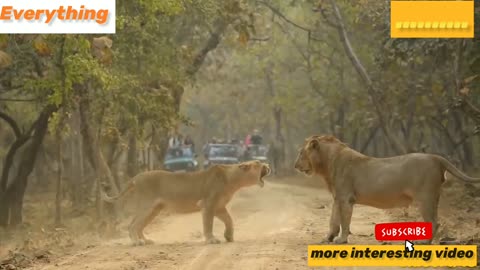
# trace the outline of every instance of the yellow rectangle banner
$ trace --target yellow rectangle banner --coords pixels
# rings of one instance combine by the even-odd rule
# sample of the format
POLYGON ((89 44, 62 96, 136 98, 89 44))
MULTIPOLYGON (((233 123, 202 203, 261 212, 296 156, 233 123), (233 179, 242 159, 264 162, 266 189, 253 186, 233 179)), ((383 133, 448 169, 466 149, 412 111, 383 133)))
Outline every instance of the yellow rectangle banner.
POLYGON ((389 266, 406 267, 473 267, 477 266, 477 245, 414 245, 414 251, 406 251, 405 245, 308 245, 308 266, 312 267, 325 266, 376 266, 385 267, 389 266))
POLYGON ((468 1, 391 1, 391 37, 394 38, 474 38, 474 0, 468 1))

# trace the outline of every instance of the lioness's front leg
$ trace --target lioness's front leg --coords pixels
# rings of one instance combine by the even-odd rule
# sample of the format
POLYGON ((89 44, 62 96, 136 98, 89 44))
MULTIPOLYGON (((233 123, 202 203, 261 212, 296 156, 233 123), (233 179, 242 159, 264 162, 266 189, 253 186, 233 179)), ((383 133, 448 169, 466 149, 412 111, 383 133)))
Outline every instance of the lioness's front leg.
POLYGON ((325 242, 332 242, 337 235, 339 234, 340 230, 340 221, 341 223, 340 217, 339 204, 334 201, 333 205, 332 206, 332 210, 330 220, 329 228, 329 232, 326 237, 324 241, 325 242))
POLYGON ((203 202, 202 214, 203 222, 203 231, 205 239, 206 244, 216 244, 220 243, 220 240, 216 239, 213 235, 213 222, 215 211, 214 210, 215 204, 215 200, 212 198, 210 198, 204 201, 203 202))
POLYGON ((341 227, 341 232, 340 237, 339 237, 333 241, 337 244, 341 244, 346 243, 348 242, 348 238, 350 231, 350 227, 351 219, 353 211, 353 205, 354 199, 349 197, 345 198, 346 197, 342 197, 338 199, 339 211, 341 227))
POLYGON ((227 242, 233 242, 234 240, 233 236, 234 234, 233 221, 229 213, 225 207, 224 208, 218 209, 217 210, 215 214, 215 216, 221 220, 225 225, 225 227, 224 236, 227 242))

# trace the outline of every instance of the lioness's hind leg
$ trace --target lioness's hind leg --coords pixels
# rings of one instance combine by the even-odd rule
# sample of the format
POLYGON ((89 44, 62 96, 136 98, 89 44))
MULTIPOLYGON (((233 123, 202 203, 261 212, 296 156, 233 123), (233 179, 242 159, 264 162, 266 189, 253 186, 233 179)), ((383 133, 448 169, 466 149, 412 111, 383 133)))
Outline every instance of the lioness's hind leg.
POLYGON ((137 219, 135 225, 135 229, 138 236, 145 244, 151 244, 155 243, 152 240, 148 239, 144 236, 144 232, 143 232, 146 226, 150 224, 153 220, 160 212, 165 206, 163 202, 159 201, 157 201, 137 219))
POLYGON ((141 245, 142 245, 142 240, 141 242, 138 234, 135 228, 135 225, 137 222, 139 216, 137 213, 137 215, 133 217, 131 222, 130 223, 128 228, 129 236, 134 246, 141 245))
POLYGON ((234 235, 233 221, 229 213, 226 208, 223 208, 216 211, 215 216, 222 221, 225 225, 225 227, 224 236, 227 242, 233 242, 234 240, 233 234, 234 235))
MULTIPOLYGON (((438 206, 440 194, 439 190, 434 190, 433 192, 425 193, 419 198, 419 207, 420 213, 425 222, 432 222, 432 239, 435 235, 437 230, 437 226, 438 206)), ((428 241, 424 241, 424 243, 429 244, 433 241, 428 239, 428 241)))
POLYGON ((210 198, 210 199, 203 202, 202 214, 203 226, 203 232, 205 239, 206 244, 219 244, 221 241, 214 237, 213 232, 213 221, 215 213, 215 206, 214 206, 216 201, 212 198, 210 198))

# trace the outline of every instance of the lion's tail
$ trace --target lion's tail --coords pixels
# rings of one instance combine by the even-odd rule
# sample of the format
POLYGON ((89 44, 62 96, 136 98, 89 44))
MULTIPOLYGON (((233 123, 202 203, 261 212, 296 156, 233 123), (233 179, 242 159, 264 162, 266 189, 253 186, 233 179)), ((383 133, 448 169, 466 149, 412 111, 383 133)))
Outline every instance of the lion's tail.
POLYGON ((118 195, 114 196, 111 197, 106 194, 104 190, 100 189, 101 196, 102 200, 108 203, 113 203, 120 199, 125 195, 130 192, 135 188, 135 182, 134 180, 130 180, 127 185, 118 195))
POLYGON ((480 183, 480 178, 477 178, 471 177, 467 175, 458 169, 451 163, 446 159, 440 156, 435 155, 435 158, 443 165, 445 170, 449 172, 456 177, 461 180, 465 182, 467 182, 480 183))

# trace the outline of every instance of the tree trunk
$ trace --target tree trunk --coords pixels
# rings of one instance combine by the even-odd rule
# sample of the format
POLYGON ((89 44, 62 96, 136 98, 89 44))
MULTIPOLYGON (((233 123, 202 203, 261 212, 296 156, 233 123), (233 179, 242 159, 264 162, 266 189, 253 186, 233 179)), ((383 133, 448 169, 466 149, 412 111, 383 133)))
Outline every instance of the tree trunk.
POLYGON ((14 160, 15 155, 20 148, 30 139, 30 133, 26 133, 28 134, 21 134, 10 147, 5 158, 5 160, 2 172, 1 178, 1 182, 0 191, 4 191, 7 189, 7 185, 9 177, 10 170, 14 160))
MULTIPOLYGON (((283 111, 281 105, 274 101, 274 103, 272 109, 274 121, 275 131, 275 142, 273 145, 273 158, 275 173, 281 173, 285 164, 285 138, 282 131, 283 111)), ((276 90, 274 85, 272 73, 274 68, 272 63, 269 63, 265 69, 265 76, 267 89, 273 101, 277 95, 276 90)))
POLYGON ((367 139, 363 145, 360 149, 361 154, 362 153, 366 153, 367 149, 371 142, 375 137, 379 128, 379 125, 375 125, 371 130, 369 136, 368 135, 367 139))
POLYGON ((85 192, 83 184, 84 178, 84 168, 83 163, 81 141, 81 137, 76 134, 71 138, 72 149, 71 153, 73 162, 72 163, 70 174, 72 198, 73 209, 77 209, 81 208, 82 204, 86 201, 84 196, 85 192))
MULTIPOLYGON (((191 64, 186 71, 186 75, 192 79, 201 67, 209 53, 217 48, 221 41, 223 35, 230 23, 231 22, 223 17, 215 22, 209 37, 204 44, 204 45, 195 55, 191 64)), ((174 102, 174 108, 176 113, 179 114, 180 110, 181 102, 184 91, 184 87, 173 81, 161 81, 160 84, 169 89, 174 102)), ((157 134, 159 136, 158 141, 158 161, 161 167, 168 147, 168 130, 166 129, 159 130, 157 134)))
MULTIPOLYGON (((59 121, 58 121, 55 133, 55 137, 57 145, 57 153, 58 165, 57 178, 56 189, 55 212, 55 226, 62 226, 62 216, 61 205, 63 198, 63 180, 64 166, 62 149, 63 145, 63 138, 62 133, 63 127, 65 120, 65 108, 62 108, 59 113, 59 121)), ((63 35, 59 58, 59 67, 61 72, 62 94, 62 102, 65 102, 65 93, 66 89, 65 84, 66 77, 64 63, 64 49, 67 36, 63 35)))
POLYGON ((73 200, 73 208, 78 209, 82 209, 87 201, 88 196, 86 184, 85 173, 85 167, 83 153, 82 137, 80 133, 80 117, 78 107, 75 111, 73 119, 72 124, 73 135, 71 139, 72 147, 72 158, 73 160, 70 175, 73 200))
POLYGON ((351 142, 351 145, 353 149, 358 149, 358 140, 359 130, 358 128, 354 130, 351 142))
POLYGON ((156 142, 155 138, 157 135, 157 130, 152 124, 152 135, 149 142, 149 156, 151 164, 150 170, 154 170, 158 168, 158 164, 157 163, 158 161, 156 153, 158 148, 156 142))
MULTIPOLYGON (((463 80, 465 72, 462 68, 464 65, 464 58, 465 40, 457 40, 457 48, 453 64, 453 68, 455 84, 455 92, 456 96, 461 96, 464 101, 467 98, 463 95, 459 94, 463 87, 463 80)), ((462 147, 463 151, 463 155, 461 158, 466 162, 462 162, 466 167, 471 168, 474 166, 472 148, 473 150, 473 145, 471 140, 464 140, 462 147)), ((461 117, 457 111, 454 111, 454 116, 458 126, 458 130, 461 137, 466 136, 465 125, 468 121, 468 117, 461 117)))
MULTIPOLYGON (((106 181, 105 186, 110 190, 113 195, 117 195, 119 192, 114 179, 106 161, 104 158, 100 148, 96 134, 90 124, 89 118, 90 106, 90 101, 88 95, 88 87, 84 85, 76 85, 79 91, 80 100, 79 104, 80 118, 80 128, 83 140, 83 145, 89 161, 96 174, 96 198, 98 218, 103 222, 104 221, 103 204, 100 194, 100 190, 103 186, 104 181, 106 181)), ((114 220, 117 216, 116 205, 113 206, 106 203, 105 207, 109 209, 109 213, 114 220)))
POLYGON ((335 133, 338 139, 342 141, 346 140, 345 135, 345 117, 348 106, 349 106, 348 101, 348 97, 347 88, 345 84, 344 75, 344 69, 342 64, 338 71, 339 73, 339 89, 341 90, 342 100, 338 107, 337 112, 337 117, 335 125, 335 133))
POLYGON ((128 144, 127 165, 127 175, 130 177, 134 177, 138 172, 138 159, 137 140, 135 134, 131 133, 129 136, 128 144))
POLYGON ((357 56, 351 44, 340 12, 335 0, 330 0, 336 20, 336 25, 335 25, 346 54, 349 59, 360 76, 367 89, 367 91, 374 106, 375 110, 383 131, 386 137, 389 141, 396 153, 403 154, 407 153, 407 150, 401 142, 396 134, 392 132, 390 124, 386 115, 387 110, 384 107, 378 93, 381 93, 375 87, 370 77, 360 60, 357 56))
MULTIPOLYGON (((407 103, 408 113, 406 121, 404 130, 404 134, 405 142, 407 149, 408 152, 415 152, 416 150, 413 145, 414 145, 413 141, 412 140, 412 130, 414 126, 414 119, 416 110, 417 102, 417 94, 416 87, 413 80, 411 80, 408 84, 408 98, 407 103)), ((412 73, 411 76, 414 77, 417 75, 412 73)), ((415 66, 414 67, 413 65, 412 70, 414 70, 415 66)))
POLYGON ((63 182, 64 174, 63 151, 63 139, 62 132, 66 116, 62 108, 59 118, 60 117, 56 131, 55 136, 57 147, 57 152, 58 166, 56 188, 55 213, 55 226, 59 226, 59 227, 63 226, 62 223, 62 206, 61 206, 63 198, 63 182))
POLYGON ((32 138, 22 149, 19 159, 19 168, 12 184, 7 188, 5 193, 2 197, 7 199, 1 201, 2 215, 6 215, 6 220, 1 221, 1 225, 6 225, 15 226, 23 222, 23 203, 25 192, 28 182, 28 178, 33 170, 35 162, 40 146, 47 131, 49 118, 57 109, 57 107, 52 105, 47 105, 43 110, 33 125, 33 133, 32 138))
POLYGON ((373 156, 375 157, 379 157, 379 150, 378 148, 379 142, 381 138, 382 137, 377 134, 373 137, 376 139, 373 139, 373 156))
MULTIPOLYGON (((57 134, 56 137, 57 150, 58 164, 57 180, 56 185, 56 189, 55 212, 55 226, 62 226, 62 216, 61 205, 63 198, 63 166, 62 143, 62 136, 59 134, 57 134)), ((57 133, 60 133, 58 130, 57 133)))
POLYGON ((12 192, 8 190, 9 188, 8 186, 11 172, 14 164, 14 160, 15 156, 21 147, 25 145, 30 138, 31 129, 27 133, 23 134, 14 119, 8 115, 0 111, 0 118, 9 124, 12 129, 14 133, 16 138, 10 147, 5 158, 5 159, 0 180, 0 226, 4 227, 8 226, 10 218, 10 204, 13 199, 12 196, 12 192))

